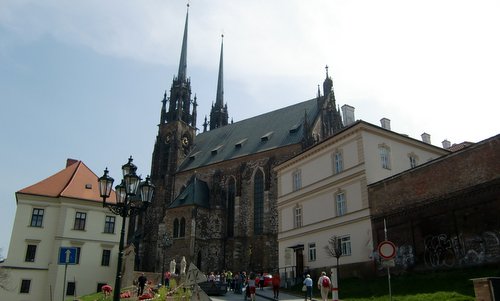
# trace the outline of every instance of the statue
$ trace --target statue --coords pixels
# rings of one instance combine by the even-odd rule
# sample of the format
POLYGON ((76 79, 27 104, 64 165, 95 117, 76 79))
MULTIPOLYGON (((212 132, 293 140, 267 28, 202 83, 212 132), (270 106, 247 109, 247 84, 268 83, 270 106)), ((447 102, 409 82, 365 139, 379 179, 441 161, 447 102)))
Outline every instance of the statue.
POLYGON ((170 270, 171 274, 175 274, 176 266, 175 257, 170 263, 170 270))
POLYGON ((183 256, 181 262, 181 275, 184 275, 186 272, 186 261, 185 256, 183 256))

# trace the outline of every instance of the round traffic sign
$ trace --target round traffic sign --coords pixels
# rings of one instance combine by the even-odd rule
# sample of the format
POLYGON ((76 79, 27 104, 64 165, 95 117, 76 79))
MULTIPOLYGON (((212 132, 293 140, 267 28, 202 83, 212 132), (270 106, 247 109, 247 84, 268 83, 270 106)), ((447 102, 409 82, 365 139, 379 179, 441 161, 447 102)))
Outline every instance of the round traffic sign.
POLYGON ((383 241, 379 243, 378 248, 378 252, 381 258, 382 257, 384 259, 391 259, 395 257, 396 253, 396 248, 395 244, 390 241, 383 241))

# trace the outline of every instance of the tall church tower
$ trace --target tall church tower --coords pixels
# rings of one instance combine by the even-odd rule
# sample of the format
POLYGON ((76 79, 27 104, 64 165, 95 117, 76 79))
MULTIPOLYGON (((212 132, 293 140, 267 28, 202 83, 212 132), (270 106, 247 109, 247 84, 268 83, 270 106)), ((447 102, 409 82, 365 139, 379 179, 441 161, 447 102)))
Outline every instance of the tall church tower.
POLYGON ((224 105, 224 100, 223 77, 223 34, 222 36, 221 47, 219 69, 218 82, 217 87, 216 102, 212 106, 210 116, 210 130, 224 126, 228 124, 228 114, 227 105, 228 104, 224 105))
POLYGON ((343 128, 342 120, 340 110, 341 109, 337 108, 333 86, 333 82, 331 78, 328 73, 328 66, 326 66, 326 77, 323 84, 324 96, 322 100, 322 114, 321 139, 325 139, 333 135, 339 131, 343 128))
POLYGON ((154 199, 151 206, 142 218, 142 244, 139 248, 138 256, 143 261, 137 264, 142 271, 154 271, 158 237, 158 227, 173 196, 174 179, 176 170, 189 152, 196 133, 196 97, 191 100, 191 85, 190 80, 187 76, 187 44, 188 22, 189 4, 186 16, 178 74, 173 80, 170 90, 170 96, 165 92, 162 102, 159 127, 152 158, 151 173, 152 183, 156 186, 154 199))

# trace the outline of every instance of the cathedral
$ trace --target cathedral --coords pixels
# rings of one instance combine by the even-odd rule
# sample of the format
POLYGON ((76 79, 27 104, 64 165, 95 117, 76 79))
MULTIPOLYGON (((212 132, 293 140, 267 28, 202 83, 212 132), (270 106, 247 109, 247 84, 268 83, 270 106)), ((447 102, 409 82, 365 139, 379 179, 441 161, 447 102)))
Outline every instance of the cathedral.
MULTIPOLYGON (((272 272, 278 269, 278 240, 277 181, 292 181, 292 179, 277 179, 274 167, 340 130, 343 126, 340 111, 336 105, 332 80, 329 76, 327 67, 322 94, 319 87, 315 98, 241 121, 229 122, 228 103, 224 98, 223 79, 223 40, 221 46, 216 100, 211 109, 209 120, 205 117, 202 133, 197 133, 197 98, 192 96, 191 81, 187 74, 188 11, 186 15, 178 73, 174 78, 169 91, 164 94, 161 109, 157 135, 152 157, 151 178, 156 188, 153 203, 147 211, 129 222, 128 243, 133 243, 136 249, 136 270, 162 272, 162 266, 174 259, 179 263, 184 255, 188 264, 193 263, 203 272, 227 270, 238 271, 272 272), (163 241, 166 234, 173 242, 166 247, 163 241)), ((344 117, 354 115, 349 106, 345 106, 344 117)))

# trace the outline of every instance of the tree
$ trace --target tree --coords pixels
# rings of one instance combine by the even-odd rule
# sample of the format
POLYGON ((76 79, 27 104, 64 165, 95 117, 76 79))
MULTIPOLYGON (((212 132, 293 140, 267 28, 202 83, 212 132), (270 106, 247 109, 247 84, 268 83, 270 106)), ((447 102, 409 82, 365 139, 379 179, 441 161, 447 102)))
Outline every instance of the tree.
POLYGON ((328 245, 325 246, 325 251, 327 252, 328 256, 337 258, 337 266, 338 264, 338 260, 341 255, 342 255, 342 251, 341 238, 335 235, 329 238, 328 245))
MULTIPOLYGON (((0 289, 9 290, 10 290, 9 285, 9 270, 4 267, 0 265, 0 289)), ((4 261, 3 252, 3 251, 0 247, 0 263, 4 261)))

